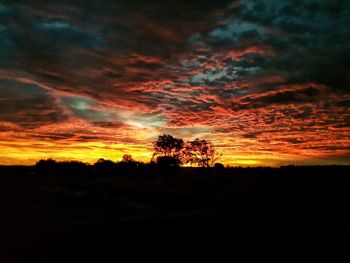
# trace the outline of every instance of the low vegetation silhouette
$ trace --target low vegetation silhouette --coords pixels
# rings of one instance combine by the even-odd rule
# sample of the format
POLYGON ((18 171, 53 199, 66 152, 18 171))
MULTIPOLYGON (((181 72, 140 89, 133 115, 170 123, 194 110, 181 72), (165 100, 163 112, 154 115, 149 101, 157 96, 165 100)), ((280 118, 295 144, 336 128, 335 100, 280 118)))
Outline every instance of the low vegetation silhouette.
POLYGON ((214 146, 213 143, 204 139, 196 139, 191 141, 185 142, 180 138, 176 138, 168 134, 159 135, 157 140, 153 142, 154 151, 150 162, 146 163, 135 160, 131 154, 123 154, 121 161, 114 161, 102 158, 99 159, 92 165, 78 161, 67 161, 59 162, 50 158, 45 160, 43 159, 39 161, 35 164, 36 171, 42 174, 46 173, 67 174, 71 174, 88 173, 92 171, 100 171, 106 174, 114 173, 117 169, 124 172, 132 172, 140 169, 147 168, 153 171, 157 169, 163 171, 167 169, 183 166, 186 166, 208 168, 212 167, 217 168, 224 168, 223 164, 217 162, 222 155, 214 146))

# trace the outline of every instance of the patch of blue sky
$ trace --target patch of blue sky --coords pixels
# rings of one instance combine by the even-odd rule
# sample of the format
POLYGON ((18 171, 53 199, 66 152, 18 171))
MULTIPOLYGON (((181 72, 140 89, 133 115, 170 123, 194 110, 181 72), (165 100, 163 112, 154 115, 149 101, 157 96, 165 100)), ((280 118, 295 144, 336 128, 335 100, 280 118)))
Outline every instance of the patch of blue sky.
POLYGON ((233 80, 235 78, 234 74, 231 73, 227 70, 229 69, 225 67, 225 68, 213 70, 207 70, 204 72, 200 74, 193 75, 191 78, 191 83, 196 84, 200 84, 203 82, 214 82, 224 78, 227 79, 233 80))
POLYGON ((95 122, 122 122, 134 126, 141 128, 155 128, 165 126, 166 122, 163 117, 159 114, 145 114, 134 111, 123 110, 117 109, 112 109, 106 105, 97 102, 91 99, 77 96, 73 96, 71 97, 62 97, 63 103, 77 116, 88 121, 95 122))
POLYGON ((220 27, 215 29, 209 33, 209 37, 212 39, 219 40, 234 39, 239 35, 244 32, 249 31, 256 30, 257 32, 261 32, 262 28, 258 25, 253 23, 237 21, 234 21, 228 25, 224 27, 220 27))
POLYGON ((73 28, 71 24, 67 22, 63 21, 50 21, 48 22, 44 22, 40 23, 40 26, 44 29, 48 29, 48 30, 52 29, 56 30, 63 29, 71 29, 73 28))
POLYGON ((0 14, 3 13, 7 13, 11 11, 11 8, 8 6, 4 4, 1 4, 0 2, 0 14))

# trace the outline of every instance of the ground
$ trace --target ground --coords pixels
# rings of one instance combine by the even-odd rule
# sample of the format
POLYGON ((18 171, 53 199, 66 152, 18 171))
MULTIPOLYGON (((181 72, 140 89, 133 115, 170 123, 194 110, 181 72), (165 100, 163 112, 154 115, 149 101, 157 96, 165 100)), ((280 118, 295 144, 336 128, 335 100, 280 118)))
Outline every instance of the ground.
POLYGON ((266 169, 176 169, 156 171, 143 168, 132 171, 116 171, 115 175, 96 172, 84 174, 38 174, 33 167, 1 167, 0 179, 0 262, 104 262, 126 257, 134 258, 159 257, 164 259, 192 257, 196 259, 214 257, 217 261, 220 256, 235 259, 249 259, 276 258, 283 262, 298 260, 303 253, 307 252, 303 258, 311 261, 345 259, 349 243, 350 225, 350 178, 349 167, 323 167, 266 169))

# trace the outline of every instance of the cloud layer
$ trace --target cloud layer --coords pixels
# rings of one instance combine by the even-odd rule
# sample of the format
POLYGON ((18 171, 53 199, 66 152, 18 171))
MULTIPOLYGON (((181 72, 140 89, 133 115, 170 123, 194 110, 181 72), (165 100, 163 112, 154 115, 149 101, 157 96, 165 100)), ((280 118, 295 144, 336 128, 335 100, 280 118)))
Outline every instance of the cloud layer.
POLYGON ((137 159, 148 161, 152 150, 152 142, 158 134, 169 133, 187 139, 201 137, 213 141, 224 154, 222 162, 235 165, 277 165, 290 163, 305 164, 350 164, 350 158, 350 37, 350 4, 346 1, 284 0, 212 1, 206 0, 184 1, 141 1, 137 0, 119 1, 18 1, 0 1, 0 135, 1 163, 33 163, 36 159, 49 156, 59 159, 79 159, 92 162, 100 157, 117 159, 124 153, 134 154, 137 159))

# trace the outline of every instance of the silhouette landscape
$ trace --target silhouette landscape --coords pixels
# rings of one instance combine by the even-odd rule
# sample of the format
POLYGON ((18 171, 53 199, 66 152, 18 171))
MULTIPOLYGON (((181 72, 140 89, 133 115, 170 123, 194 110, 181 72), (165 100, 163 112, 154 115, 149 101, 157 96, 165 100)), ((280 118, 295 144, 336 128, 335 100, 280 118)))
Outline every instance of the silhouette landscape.
POLYGON ((113 262, 138 260, 240 262, 260 261, 297 262, 349 262, 350 232, 350 91, 350 1, 332 0, 172 0, 0 0, 0 263, 113 262))
POLYGON ((186 143, 165 133, 154 142, 154 151, 151 162, 145 163, 134 160, 131 155, 125 154, 120 162, 100 159, 92 165, 76 161, 58 162, 52 159, 40 160, 33 166, 0 166, 1 198, 2 251, 11 252, 5 260, 16 262, 94 262, 116 260, 126 258, 141 259, 145 257, 165 259, 180 259, 185 256, 196 259, 211 257, 218 259, 228 257, 240 260, 253 260, 264 257, 290 261, 297 260, 302 255, 307 260, 343 260, 342 251, 347 251, 350 213, 347 208, 350 198, 350 166, 282 166, 278 168, 260 167, 226 167, 217 161, 220 157, 212 144, 205 140, 196 139, 186 143), (180 166, 189 163, 197 167, 186 167, 180 166))

